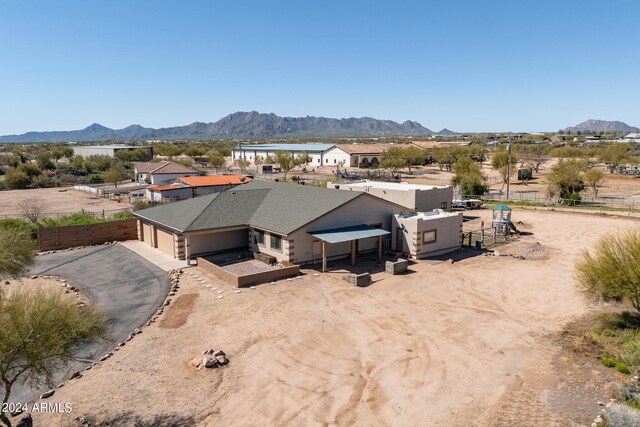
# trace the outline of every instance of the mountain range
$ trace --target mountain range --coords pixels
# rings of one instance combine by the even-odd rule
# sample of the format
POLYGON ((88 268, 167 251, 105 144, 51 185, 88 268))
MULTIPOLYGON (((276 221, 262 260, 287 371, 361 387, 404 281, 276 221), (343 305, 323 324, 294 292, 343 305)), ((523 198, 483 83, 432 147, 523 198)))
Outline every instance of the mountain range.
POLYGON ((640 128, 630 126, 623 122, 619 121, 612 121, 589 119, 575 126, 566 128, 565 131, 588 133, 603 132, 603 133, 626 132, 640 132, 640 128))
POLYGON ((243 139, 278 138, 316 138, 349 137, 408 136, 430 135, 435 133, 416 122, 408 120, 402 123, 386 120, 379 120, 368 117, 339 119, 320 117, 281 117, 271 113, 267 114, 255 112, 237 112, 210 123, 196 122, 183 126, 156 129, 143 127, 139 125, 132 125, 122 129, 112 129, 95 123, 81 130, 67 131, 31 132, 19 135, 0 136, 0 142, 47 142, 92 141, 157 140, 243 139))

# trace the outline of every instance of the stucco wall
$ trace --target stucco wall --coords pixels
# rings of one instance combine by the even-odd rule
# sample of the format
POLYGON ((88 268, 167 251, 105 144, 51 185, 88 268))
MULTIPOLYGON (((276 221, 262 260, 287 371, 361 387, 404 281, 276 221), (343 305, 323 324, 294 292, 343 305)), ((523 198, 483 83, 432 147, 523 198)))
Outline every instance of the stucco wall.
MULTIPOLYGON (((381 228, 390 231, 392 215, 401 212, 404 208, 367 195, 363 195, 342 206, 293 233, 289 236, 295 243, 294 255, 291 261, 301 263, 312 261, 314 257, 314 251, 321 251, 321 244, 313 244, 314 238, 308 232, 362 224, 373 225, 381 224, 381 228)), ((351 250, 349 242, 335 244, 327 244, 327 251, 328 257, 349 254, 351 250)), ((377 238, 375 239, 360 239, 359 244, 359 250, 377 248, 377 238)), ((384 239, 389 237, 385 235, 384 239)))
POLYGON ((425 190, 421 190, 411 189, 405 190, 382 188, 378 188, 371 186, 350 186, 348 183, 334 184, 339 185, 341 190, 350 191, 363 191, 380 198, 391 201, 411 209, 414 209, 420 212, 430 212, 436 209, 444 209, 450 212, 453 196, 453 187, 449 186, 442 188, 436 188, 425 190), (443 202, 447 204, 443 208, 443 202))
POLYGON ((403 230, 404 247, 403 252, 407 253, 416 258, 423 258, 443 254, 460 248, 461 244, 463 221, 463 213, 461 212, 454 215, 443 217, 437 217, 430 219, 424 219, 417 217, 402 218, 401 216, 394 216, 394 230, 392 234, 392 247, 396 248, 396 230, 399 228, 403 230), (423 232, 429 230, 436 230, 436 241, 429 243, 423 242, 423 232))
POLYGON ((323 165, 330 167, 332 166, 336 167, 339 162, 344 162, 342 167, 356 167, 358 164, 352 164, 351 161, 352 156, 340 149, 335 147, 325 152, 323 165))

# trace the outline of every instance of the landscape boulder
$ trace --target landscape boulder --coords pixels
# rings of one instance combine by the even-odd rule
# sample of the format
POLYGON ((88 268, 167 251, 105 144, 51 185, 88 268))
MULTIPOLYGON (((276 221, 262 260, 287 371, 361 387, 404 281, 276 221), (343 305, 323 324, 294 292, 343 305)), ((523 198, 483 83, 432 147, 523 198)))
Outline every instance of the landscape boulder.
POLYGON ((204 351, 192 361, 192 362, 198 370, 203 367, 208 368, 216 368, 225 365, 229 363, 225 353, 221 350, 218 351, 211 349, 204 351))

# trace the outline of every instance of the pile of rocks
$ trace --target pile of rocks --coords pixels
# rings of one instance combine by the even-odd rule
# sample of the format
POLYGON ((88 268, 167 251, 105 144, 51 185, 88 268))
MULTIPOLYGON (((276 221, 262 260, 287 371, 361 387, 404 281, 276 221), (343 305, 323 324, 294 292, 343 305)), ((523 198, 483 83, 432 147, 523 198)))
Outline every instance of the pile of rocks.
POLYGON ((227 359, 226 354, 221 350, 217 350, 210 349, 204 351, 198 356, 195 357, 192 362, 199 371, 202 368, 217 368, 228 364, 229 360, 227 359))

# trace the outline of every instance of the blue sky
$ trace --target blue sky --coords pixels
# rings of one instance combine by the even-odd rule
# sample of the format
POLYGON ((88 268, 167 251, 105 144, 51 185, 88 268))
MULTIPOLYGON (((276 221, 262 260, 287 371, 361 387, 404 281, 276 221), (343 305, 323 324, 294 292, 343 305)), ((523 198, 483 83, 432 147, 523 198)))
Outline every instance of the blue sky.
POLYGON ((520 131, 555 130, 592 118, 623 121, 640 127, 640 2, 630 0, 590 1, 479 0, 401 1, 118 1, 6 1, 0 2, 0 134, 79 129, 95 122, 117 129, 134 123, 150 127, 182 125, 197 121, 211 122, 235 111, 271 112, 284 116, 371 117, 400 121, 415 120, 435 131, 445 127, 458 131, 520 131))

